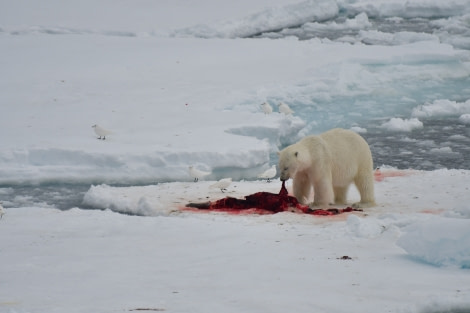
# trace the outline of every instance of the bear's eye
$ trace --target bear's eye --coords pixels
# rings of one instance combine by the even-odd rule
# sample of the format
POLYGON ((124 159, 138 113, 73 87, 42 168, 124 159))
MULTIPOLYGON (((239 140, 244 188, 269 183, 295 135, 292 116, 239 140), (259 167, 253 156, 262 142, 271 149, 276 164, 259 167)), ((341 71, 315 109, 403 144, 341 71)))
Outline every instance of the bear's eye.
POLYGON ((284 171, 287 171, 288 169, 288 167, 286 167, 285 166, 284 171))

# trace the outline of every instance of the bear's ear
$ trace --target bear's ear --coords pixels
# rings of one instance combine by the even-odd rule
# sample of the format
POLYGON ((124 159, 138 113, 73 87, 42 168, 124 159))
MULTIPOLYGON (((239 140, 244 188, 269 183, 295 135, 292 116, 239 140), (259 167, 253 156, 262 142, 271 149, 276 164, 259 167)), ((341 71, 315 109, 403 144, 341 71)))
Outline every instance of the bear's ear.
POLYGON ((294 156, 295 154, 295 157, 298 157, 298 152, 295 152, 294 156))

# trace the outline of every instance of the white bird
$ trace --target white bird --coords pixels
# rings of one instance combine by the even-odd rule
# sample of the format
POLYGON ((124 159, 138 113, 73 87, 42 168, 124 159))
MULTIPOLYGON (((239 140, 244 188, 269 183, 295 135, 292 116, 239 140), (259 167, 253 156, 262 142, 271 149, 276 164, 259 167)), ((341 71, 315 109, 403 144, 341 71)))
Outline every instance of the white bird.
POLYGON ((270 182, 271 178, 275 177, 277 172, 276 169, 276 165, 271 165, 273 166, 264 172, 258 175, 258 178, 265 179, 267 179, 267 182, 270 182))
POLYGON ((95 133, 99 136, 98 140, 99 139, 105 140, 107 135, 111 134, 111 131, 107 130, 96 124, 91 127, 94 128, 95 133))
POLYGON ((274 111, 273 110, 271 106, 268 102, 265 102, 261 104, 262 109, 265 114, 270 114, 274 111))
POLYGON ((286 104, 282 102, 281 101, 278 105, 278 108, 280 113, 284 113, 286 115, 290 115, 294 113, 294 111, 286 104))
POLYGON ((192 166, 189 166, 189 173, 192 178, 194 178, 194 182, 196 182, 201 178, 210 174, 211 174, 211 172, 207 172, 203 171, 197 169, 192 166))
POLYGON ((226 191, 228 186, 232 183, 232 178, 224 178, 220 180, 209 186, 211 188, 217 188, 221 190, 222 192, 226 191))
POLYGON ((5 213, 3 206, 2 206, 0 202, 0 219, 2 219, 2 218, 5 213))

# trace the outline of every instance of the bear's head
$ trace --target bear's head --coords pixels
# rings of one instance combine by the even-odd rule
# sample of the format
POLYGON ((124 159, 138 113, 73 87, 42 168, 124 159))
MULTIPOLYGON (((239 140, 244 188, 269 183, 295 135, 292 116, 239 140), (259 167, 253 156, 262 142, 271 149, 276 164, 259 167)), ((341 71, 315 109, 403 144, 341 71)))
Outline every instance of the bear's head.
POLYGON ((285 181, 295 176, 296 172, 304 169, 309 166, 310 158, 308 150, 303 147, 297 143, 287 147, 278 153, 279 157, 280 180, 285 181))

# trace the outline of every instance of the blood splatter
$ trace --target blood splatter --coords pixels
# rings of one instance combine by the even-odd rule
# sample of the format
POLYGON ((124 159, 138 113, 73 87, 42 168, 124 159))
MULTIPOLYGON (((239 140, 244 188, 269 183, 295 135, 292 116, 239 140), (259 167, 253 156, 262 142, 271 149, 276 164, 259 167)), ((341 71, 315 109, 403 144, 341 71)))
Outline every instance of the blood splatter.
POLYGON ((216 201, 211 201, 200 203, 190 203, 185 206, 189 208, 195 208, 199 210, 204 210, 222 212, 234 214, 248 213, 255 214, 273 214, 286 211, 298 211, 307 214, 325 216, 336 215, 341 213, 357 211, 362 211, 362 210, 349 207, 342 209, 335 208, 325 209, 312 209, 308 206, 300 204, 295 197, 289 196, 283 180, 279 194, 277 194, 266 192, 260 192, 245 196, 245 199, 240 199, 231 197, 227 197, 216 201))
POLYGON ((385 178, 390 177, 398 177, 407 176, 412 174, 412 171, 410 170, 393 170, 381 171, 380 168, 377 168, 374 172, 374 177, 375 181, 380 182, 384 180, 385 178))

